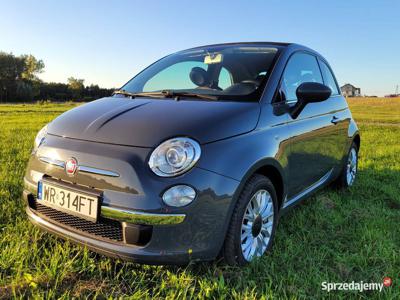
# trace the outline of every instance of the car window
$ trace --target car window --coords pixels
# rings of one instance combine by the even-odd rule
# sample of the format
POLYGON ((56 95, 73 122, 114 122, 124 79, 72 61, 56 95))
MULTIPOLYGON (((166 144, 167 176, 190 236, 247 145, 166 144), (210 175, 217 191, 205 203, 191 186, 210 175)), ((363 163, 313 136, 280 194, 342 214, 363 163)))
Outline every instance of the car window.
POLYGON ((281 84, 281 90, 286 101, 297 101, 296 90, 299 85, 305 82, 314 82, 323 83, 321 73, 317 61, 316 57, 305 53, 295 53, 290 59, 286 66, 283 76, 281 84))
POLYGON ((324 83, 327 86, 332 90, 332 95, 339 95, 339 91, 335 80, 333 75, 330 69, 324 62, 320 60, 320 64, 322 75, 323 75, 324 83))
POLYGON ((176 93, 209 95, 221 100, 240 101, 259 101, 265 86, 260 83, 264 83, 275 63, 275 58, 280 49, 266 45, 229 45, 208 46, 195 48, 182 51, 166 56, 145 69, 124 85, 121 89, 129 93, 158 92, 165 90, 176 93))
POLYGON ((184 62, 177 63, 163 70, 147 81, 143 88, 143 92, 156 91, 167 89, 193 89, 197 87, 191 80, 189 76, 190 71, 195 67, 200 67, 207 71, 207 66, 205 63, 197 61, 186 61, 184 62))
POLYGON ((219 77, 218 80, 218 86, 223 89, 225 89, 229 87, 233 84, 232 79, 232 77, 228 70, 226 68, 222 67, 220 71, 219 77))

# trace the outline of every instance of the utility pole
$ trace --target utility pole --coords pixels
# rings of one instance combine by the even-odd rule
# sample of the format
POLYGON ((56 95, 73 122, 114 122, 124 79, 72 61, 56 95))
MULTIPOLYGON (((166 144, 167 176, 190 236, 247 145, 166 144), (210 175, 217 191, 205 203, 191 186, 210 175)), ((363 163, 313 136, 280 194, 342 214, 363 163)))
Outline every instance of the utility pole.
POLYGON ((399 95, 398 88, 399 90, 399 85, 396 85, 395 95, 399 95))

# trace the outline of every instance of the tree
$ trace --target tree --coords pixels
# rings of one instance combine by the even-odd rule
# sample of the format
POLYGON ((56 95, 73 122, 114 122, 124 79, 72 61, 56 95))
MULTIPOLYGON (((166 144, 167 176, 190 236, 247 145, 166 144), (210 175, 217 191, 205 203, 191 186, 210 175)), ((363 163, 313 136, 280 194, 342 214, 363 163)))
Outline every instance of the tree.
POLYGON ((37 76, 37 74, 42 73, 45 66, 43 61, 42 60, 38 60, 32 55, 24 55, 20 57, 24 60, 24 70, 21 75, 23 79, 33 82, 34 81, 40 81, 40 80, 37 76))
POLYGON ((38 78, 38 74, 42 73, 44 69, 44 64, 42 60, 38 60, 32 55, 26 55, 16 56, 11 53, 0 52, 0 102, 13 101, 49 100, 64 101, 74 99, 89 101, 103 97, 111 96, 113 89, 109 89, 101 88, 97 85, 84 86, 84 80, 71 77, 68 80, 68 84, 62 83, 56 83, 52 82, 48 83, 43 82, 38 78))
POLYGON ((74 98, 81 98, 85 87, 84 86, 84 79, 78 79, 71 77, 69 78, 68 79, 68 87, 71 91, 74 98))
POLYGON ((17 92, 18 88, 18 84, 23 81, 22 74, 25 69, 25 58, 21 56, 17 57, 10 53, 0 52, 0 99, 2 102, 16 99, 18 96, 17 92))

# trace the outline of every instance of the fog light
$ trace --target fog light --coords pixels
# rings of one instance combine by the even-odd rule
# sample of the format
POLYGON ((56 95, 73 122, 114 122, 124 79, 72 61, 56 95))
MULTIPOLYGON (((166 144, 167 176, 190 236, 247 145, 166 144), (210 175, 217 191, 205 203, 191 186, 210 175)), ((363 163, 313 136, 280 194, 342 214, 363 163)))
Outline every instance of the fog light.
POLYGON ((180 207, 190 204, 195 198, 196 194, 195 190, 191 187, 186 185, 177 185, 175 186, 170 188, 164 193, 162 198, 165 204, 169 206, 180 207))

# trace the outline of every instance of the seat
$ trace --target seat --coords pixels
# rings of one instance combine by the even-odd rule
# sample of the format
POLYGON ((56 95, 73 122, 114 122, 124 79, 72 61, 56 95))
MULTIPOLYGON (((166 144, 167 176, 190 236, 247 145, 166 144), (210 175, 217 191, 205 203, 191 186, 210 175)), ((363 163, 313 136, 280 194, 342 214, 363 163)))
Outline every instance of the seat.
POLYGON ((234 84, 224 90, 224 94, 228 94, 245 95, 249 94, 253 92, 257 89, 258 85, 253 81, 251 80, 247 80, 249 81, 245 81, 238 83, 234 84))
POLYGON ((193 67, 189 75, 190 78, 193 83, 199 87, 206 87, 208 86, 210 82, 209 77, 207 71, 200 67, 193 67))

